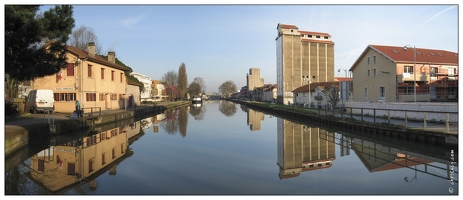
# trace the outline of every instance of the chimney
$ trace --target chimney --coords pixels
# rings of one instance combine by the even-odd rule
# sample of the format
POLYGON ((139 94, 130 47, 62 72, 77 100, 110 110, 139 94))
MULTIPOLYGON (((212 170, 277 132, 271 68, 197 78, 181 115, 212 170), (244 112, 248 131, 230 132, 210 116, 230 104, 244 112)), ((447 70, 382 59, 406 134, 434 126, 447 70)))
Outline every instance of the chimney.
POLYGON ((108 61, 111 63, 115 64, 115 52, 113 51, 109 51, 108 54, 108 61))
POLYGON ((93 42, 89 42, 88 45, 88 52, 90 56, 95 57, 95 43, 93 42))

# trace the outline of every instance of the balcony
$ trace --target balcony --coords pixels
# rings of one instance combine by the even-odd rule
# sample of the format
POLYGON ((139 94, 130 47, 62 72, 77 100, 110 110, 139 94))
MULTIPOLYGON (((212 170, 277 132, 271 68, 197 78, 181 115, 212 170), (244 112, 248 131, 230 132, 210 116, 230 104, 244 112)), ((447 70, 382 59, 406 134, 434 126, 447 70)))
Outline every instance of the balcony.
MULTIPOLYGON (((398 75, 398 83, 402 83, 411 81, 415 81, 414 78, 415 78, 413 73, 403 73, 398 75)), ((426 82, 430 80, 430 75, 425 73, 417 73, 416 76, 416 81, 419 82, 426 82)))

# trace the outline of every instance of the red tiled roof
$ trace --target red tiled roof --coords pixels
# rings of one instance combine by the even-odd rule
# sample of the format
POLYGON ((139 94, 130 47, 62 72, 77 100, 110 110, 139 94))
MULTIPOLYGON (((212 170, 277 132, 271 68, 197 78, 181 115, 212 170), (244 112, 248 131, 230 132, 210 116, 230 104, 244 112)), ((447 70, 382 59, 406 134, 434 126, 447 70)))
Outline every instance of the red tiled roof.
MULTIPOLYGON (((323 87, 327 87, 333 85, 339 85, 339 82, 335 81, 331 82, 315 82, 310 84, 310 89, 312 92, 316 88, 320 86, 323 88, 323 87)), ((307 92, 309 87, 308 83, 307 85, 304 85, 297 88, 292 91, 293 93, 300 92, 307 92)))
POLYGON ((328 36, 332 36, 328 34, 329 33, 319 32, 305 31, 298 31, 302 34, 313 35, 328 36))
POLYGON ((66 45, 67 51, 77 56, 78 58, 83 59, 88 59, 88 61, 96 62, 97 63, 111 67, 125 71, 130 71, 130 69, 126 67, 116 64, 114 64, 110 62, 106 59, 97 55, 93 56, 95 57, 89 55, 88 52, 82 50, 72 46, 66 45))
POLYGON ((340 82, 353 81, 353 78, 345 77, 335 77, 336 80, 340 82))
MULTIPOLYGON (((363 57, 370 48, 374 50, 396 63, 413 63, 415 58, 414 57, 414 48, 408 48, 405 51, 403 46, 394 46, 372 45, 368 45, 366 49, 362 53, 349 70, 352 71, 358 63, 363 57)), ((416 48, 416 63, 425 64, 441 64, 458 65, 458 53, 443 50, 416 48)))
POLYGON ((294 25, 284 24, 278 24, 277 29, 279 25, 281 27, 283 28, 292 29, 298 29, 298 27, 294 25))

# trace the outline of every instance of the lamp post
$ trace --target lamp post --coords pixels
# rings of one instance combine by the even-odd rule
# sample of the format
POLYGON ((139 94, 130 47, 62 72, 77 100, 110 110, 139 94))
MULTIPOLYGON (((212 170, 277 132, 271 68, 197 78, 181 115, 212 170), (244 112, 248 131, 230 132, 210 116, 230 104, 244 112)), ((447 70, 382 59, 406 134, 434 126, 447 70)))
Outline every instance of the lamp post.
POLYGON ((409 48, 413 48, 414 50, 414 63, 413 67, 414 79, 414 101, 416 104, 416 68, 415 70, 416 62, 416 50, 415 46, 411 47, 410 45, 406 45, 402 48, 406 51, 407 51, 407 47, 409 48))

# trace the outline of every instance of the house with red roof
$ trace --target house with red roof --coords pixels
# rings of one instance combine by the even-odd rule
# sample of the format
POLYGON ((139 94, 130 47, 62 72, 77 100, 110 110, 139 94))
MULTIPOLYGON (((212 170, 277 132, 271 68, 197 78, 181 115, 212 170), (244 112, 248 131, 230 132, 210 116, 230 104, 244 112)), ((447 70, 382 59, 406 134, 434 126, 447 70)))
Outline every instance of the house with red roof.
POLYGON ((353 101, 364 102, 458 102, 458 53, 443 50, 396 46, 368 45, 349 70, 353 75, 353 101))
POLYGON ((61 71, 54 75, 34 79, 30 83, 31 90, 36 89, 49 89, 53 90, 55 103, 55 112, 72 113, 76 108, 75 106, 76 100, 79 100, 81 108, 86 112, 90 112, 92 108, 94 111, 112 109, 125 109, 130 98, 134 100, 138 99, 140 94, 138 83, 132 82, 128 82, 125 73, 132 71, 128 67, 116 64, 115 52, 108 52, 107 59, 95 54, 95 43, 91 42, 88 45, 88 52, 66 44, 66 57, 67 65, 61 71))

